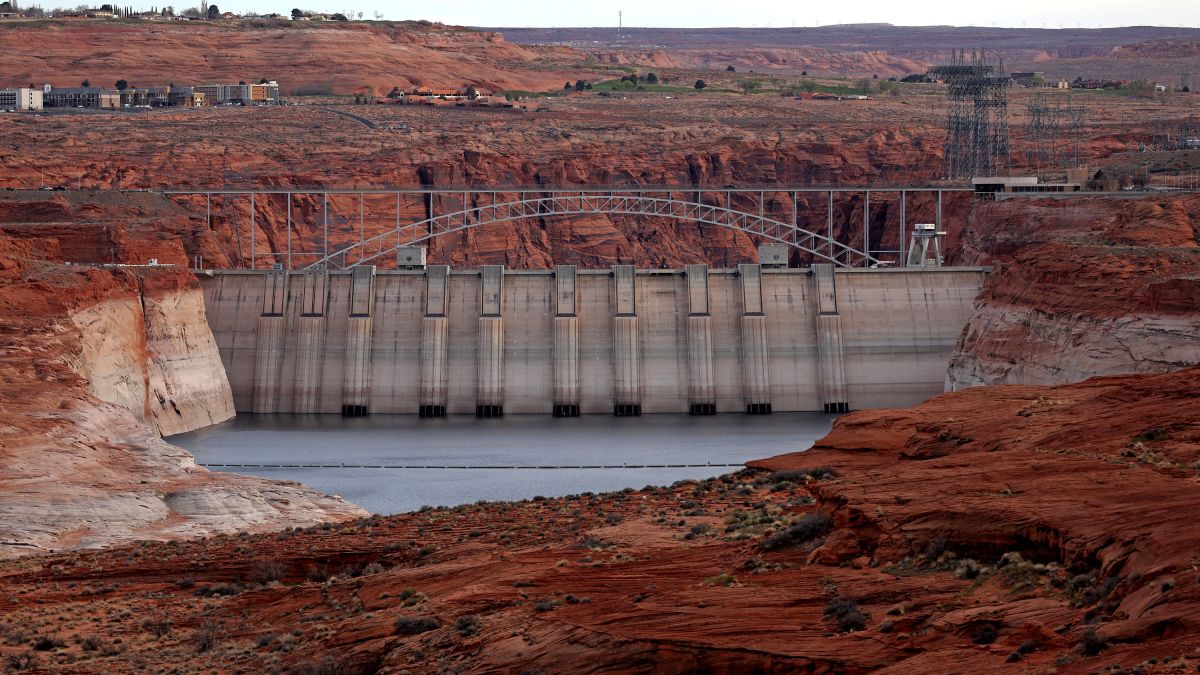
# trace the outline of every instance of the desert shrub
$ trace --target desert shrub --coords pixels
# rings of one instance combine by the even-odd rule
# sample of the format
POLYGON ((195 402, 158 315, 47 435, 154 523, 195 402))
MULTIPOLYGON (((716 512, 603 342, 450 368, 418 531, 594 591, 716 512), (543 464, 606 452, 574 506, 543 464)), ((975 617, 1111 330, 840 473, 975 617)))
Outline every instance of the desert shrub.
POLYGON ((434 630, 440 627, 440 623, 435 617, 427 616, 419 617, 401 617, 397 618, 394 624, 395 629, 398 634, 408 636, 416 635, 434 630))
POLYGON ((195 579, 192 577, 183 577, 176 580, 174 584, 177 588, 184 589, 189 589, 195 586, 195 579))
POLYGON ((475 636, 478 633, 480 626, 479 618, 475 615, 467 615, 458 618, 455 623, 455 628, 459 634, 465 637, 475 636))
POLYGON ((1083 654, 1093 656, 1099 653, 1108 647, 1107 640, 1101 636, 1093 629, 1088 629, 1081 637, 1079 647, 1083 654))
POLYGON ((243 589, 238 585, 221 583, 222 584, 213 584, 197 588, 193 593, 199 597, 214 597, 231 596, 239 594, 243 589))
POLYGON ((9 654, 5 659, 6 669, 12 671, 32 670, 37 668, 37 658, 33 651, 28 650, 22 653, 9 654))
POLYGON ((220 627, 217 623, 211 620, 204 620, 195 630, 193 636, 193 643, 198 653, 203 653, 209 651, 215 646, 219 638, 220 627))
POLYGON ((557 603, 551 598, 542 598, 537 600, 534 606, 534 609, 539 612, 551 611, 557 607, 557 603))
POLYGON ((833 598, 825 605, 824 616, 834 620, 842 632, 848 632, 865 629, 867 618, 855 601, 843 598, 833 598))
POLYGON ((35 638, 33 645, 34 650, 39 651, 49 651, 65 647, 64 641, 54 636, 44 635, 40 635, 35 638))
POLYGON ((1036 648, 1036 643, 1032 640, 1026 640, 1016 649, 1016 653, 1017 653, 1023 656, 1033 652, 1036 648))
POLYGON ((832 528, 832 520, 829 515, 819 511, 804 515, 787 529, 770 537, 763 542, 762 546, 763 550, 774 550, 786 547, 807 543, 828 534, 832 528))
POLYGON ((288 571, 288 567, 284 564, 277 561, 265 560, 261 560, 255 563, 251 573, 252 580, 261 583, 267 583, 280 580, 285 577, 288 571))
POLYGON ((142 627, 156 637, 161 638, 170 634, 172 628, 172 624, 171 620, 165 617, 146 618, 142 623, 142 627))

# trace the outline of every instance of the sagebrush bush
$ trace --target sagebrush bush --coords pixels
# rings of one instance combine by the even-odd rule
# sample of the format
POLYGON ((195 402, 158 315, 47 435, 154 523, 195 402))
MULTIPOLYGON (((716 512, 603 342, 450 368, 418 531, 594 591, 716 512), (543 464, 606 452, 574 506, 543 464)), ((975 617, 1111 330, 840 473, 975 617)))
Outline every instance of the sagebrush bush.
POLYGON ((427 616, 419 617, 400 617, 396 619, 394 626, 397 633, 401 635, 409 636, 416 635, 434 630, 440 627, 440 623, 435 617, 427 616))
POLYGON ((765 550, 773 550, 807 543, 824 536, 830 532, 833 524, 830 516, 819 511, 806 514, 785 530, 775 534, 764 541, 761 547, 765 550))
POLYGON ((854 600, 840 598, 834 598, 829 601, 824 610, 824 617, 834 619, 843 633, 865 629, 867 618, 854 600))

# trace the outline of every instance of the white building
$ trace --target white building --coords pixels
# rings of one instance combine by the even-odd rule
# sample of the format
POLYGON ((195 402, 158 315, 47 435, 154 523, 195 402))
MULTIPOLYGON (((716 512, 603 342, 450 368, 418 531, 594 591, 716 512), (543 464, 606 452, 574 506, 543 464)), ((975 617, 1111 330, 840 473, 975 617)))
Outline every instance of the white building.
POLYGON ((18 89, 0 89, 0 110, 11 110, 20 111, 43 110, 43 93, 41 89, 20 88, 18 89))

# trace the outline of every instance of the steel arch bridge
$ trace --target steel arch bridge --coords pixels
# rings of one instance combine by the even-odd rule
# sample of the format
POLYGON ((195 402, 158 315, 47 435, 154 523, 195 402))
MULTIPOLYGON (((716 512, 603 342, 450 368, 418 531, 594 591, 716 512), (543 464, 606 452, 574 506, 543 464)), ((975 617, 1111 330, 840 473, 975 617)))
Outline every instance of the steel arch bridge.
POLYGON ((553 194, 477 206, 442 214, 416 222, 396 227, 394 231, 383 233, 333 252, 310 264, 309 268, 334 267, 345 268, 373 262, 394 252, 396 247, 417 245, 435 238, 477 227, 532 218, 584 215, 625 215, 669 218, 728 228, 785 244, 837 265, 849 267, 879 264, 879 260, 865 252, 839 242, 834 239, 767 216, 688 200, 647 196, 640 194, 553 194))
MULTIPOLYGON (((240 268, 261 269, 263 259, 287 269, 321 268, 346 269, 360 265, 388 266, 388 256, 401 247, 412 246, 482 226, 522 220, 589 215, 617 215, 672 219, 744 232, 760 239, 781 243, 812 258, 845 267, 904 264, 909 223, 905 205, 914 194, 924 195, 917 206, 936 223, 941 224, 943 193, 970 192, 971 188, 924 186, 798 186, 728 187, 682 186, 606 187, 602 186, 457 188, 338 188, 279 187, 162 190, 162 195, 181 200, 185 208, 195 208, 199 198, 210 232, 220 223, 230 261, 240 268), (886 217, 872 226, 872 197, 898 209, 898 218, 886 217), (862 215, 861 229, 839 216, 848 201, 862 215), (266 232, 266 253, 255 220, 274 219, 275 229, 266 232), (299 220, 293 219, 293 205, 300 206, 299 220), (811 213, 816 199, 818 214, 811 213), (340 239, 340 249, 330 246, 340 239)), ((205 262, 197 256, 193 266, 203 270, 205 262)))

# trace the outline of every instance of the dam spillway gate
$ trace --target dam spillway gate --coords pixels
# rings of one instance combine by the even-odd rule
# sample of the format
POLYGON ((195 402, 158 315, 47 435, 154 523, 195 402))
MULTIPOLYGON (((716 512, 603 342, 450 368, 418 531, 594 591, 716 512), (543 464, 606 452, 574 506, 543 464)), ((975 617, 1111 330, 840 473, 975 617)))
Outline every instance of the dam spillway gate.
POLYGON ((549 270, 507 270, 498 265, 458 271, 439 264, 416 270, 381 270, 365 264, 349 269, 199 271, 208 317, 240 413, 399 413, 424 415, 538 413, 567 417, 592 413, 612 414, 824 411, 907 406, 943 391, 946 365, 983 282, 985 267, 841 268, 828 264, 786 269, 746 263, 730 270, 691 265, 679 270, 639 270, 627 265, 592 271, 565 265, 549 270))

